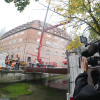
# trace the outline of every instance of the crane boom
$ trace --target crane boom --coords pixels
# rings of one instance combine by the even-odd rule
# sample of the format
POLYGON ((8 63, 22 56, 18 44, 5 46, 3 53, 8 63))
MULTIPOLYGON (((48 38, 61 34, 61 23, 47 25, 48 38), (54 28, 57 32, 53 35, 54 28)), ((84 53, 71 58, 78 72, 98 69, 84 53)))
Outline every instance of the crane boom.
POLYGON ((39 47, 37 48, 38 50, 37 60, 40 64, 41 62, 42 64, 40 56, 40 52, 42 45, 43 33, 47 31, 48 30, 55 28, 64 24, 66 24, 70 22, 71 21, 68 21, 61 23, 47 28, 43 30, 42 30, 40 38, 39 47))

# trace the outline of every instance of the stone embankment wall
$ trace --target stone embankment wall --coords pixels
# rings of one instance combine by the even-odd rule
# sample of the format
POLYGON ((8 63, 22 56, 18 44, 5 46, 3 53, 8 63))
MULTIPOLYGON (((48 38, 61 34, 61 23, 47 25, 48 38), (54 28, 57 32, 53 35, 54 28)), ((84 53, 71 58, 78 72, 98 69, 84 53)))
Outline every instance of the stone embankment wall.
POLYGON ((10 83, 15 82, 28 81, 42 79, 48 77, 48 73, 24 73, 23 71, 15 70, 7 71, 9 70, 0 70, 0 83, 10 83))

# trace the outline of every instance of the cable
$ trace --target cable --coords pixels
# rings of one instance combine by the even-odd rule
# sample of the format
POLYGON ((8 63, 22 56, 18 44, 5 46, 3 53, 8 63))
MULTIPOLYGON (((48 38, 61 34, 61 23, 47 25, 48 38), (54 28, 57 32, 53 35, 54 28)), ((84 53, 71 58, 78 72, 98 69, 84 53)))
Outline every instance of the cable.
POLYGON ((54 12, 53 12, 50 17, 48 21, 46 22, 48 23, 52 16, 54 12))
POLYGON ((43 30, 44 30, 46 21, 47 16, 50 4, 51 0, 49 0, 49 5, 48 3, 47 11, 45 17, 43 26, 43 30))
MULTIPOLYGON (((49 8, 49 11, 50 10, 58 14, 59 15, 63 15, 59 13, 54 11, 55 10, 53 10, 49 8)), ((48 8, 48 7, 43 4, 39 2, 38 3, 40 4, 47 8, 48 8)))
MULTIPOLYGON (((43 26, 43 30, 44 30, 46 21, 47 16, 49 8, 49 7, 51 0, 50 0, 48 5, 47 10, 45 17, 43 26)), ((24 54, 25 56, 26 44, 26 43, 25 44, 24 54)), ((25 64, 26 62, 26 56, 25 58, 25 64)), ((27 35, 28 37, 28 32, 29 32, 28 30, 27 35)), ((26 42, 27 42, 27 37, 26 38, 26 42)), ((31 48, 33 44, 32 44, 30 48, 31 48)), ((29 49, 28 50, 29 52, 29 49)))
MULTIPOLYGON (((25 66, 26 64, 26 53, 25 53, 27 40, 28 35, 29 31, 29 30, 28 28, 26 39, 24 51, 23 60, 23 62, 25 57, 25 66)), ((27 26, 28 26, 28 22, 30 18, 30 16, 29 17, 27 22, 27 26)), ((31 15, 32 11, 31 11, 30 15, 31 15)), ((25 68, 26 70, 26 67, 25 68)))

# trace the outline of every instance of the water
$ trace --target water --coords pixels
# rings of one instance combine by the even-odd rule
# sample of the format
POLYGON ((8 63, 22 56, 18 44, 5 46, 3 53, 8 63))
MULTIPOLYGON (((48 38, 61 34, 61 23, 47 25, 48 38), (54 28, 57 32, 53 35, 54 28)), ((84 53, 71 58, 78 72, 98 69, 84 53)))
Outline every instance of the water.
POLYGON ((0 100, 9 100, 11 99, 5 98, 0 98, 0 100))
POLYGON ((63 90, 67 90, 68 88, 67 87, 68 81, 66 80, 58 79, 60 80, 52 81, 44 80, 42 83, 42 85, 47 86, 53 88, 62 89, 63 90))
MULTIPOLYGON (((50 99, 55 100, 68 100, 66 99, 67 87, 67 82, 68 84, 67 80, 66 75, 61 79, 57 79, 56 77, 53 77, 49 79, 44 80, 40 80, 28 82, 22 82, 22 84, 26 83, 29 84, 30 88, 27 90, 33 90, 33 93, 27 95, 23 95, 16 97, 18 98, 12 99, 10 100, 52 100, 50 99)), ((5 98, 0 98, 0 100, 9 100, 11 99, 5 98)), ((1 87, 5 87, 5 85, 1 85, 3 86, 0 86, 1 87)))

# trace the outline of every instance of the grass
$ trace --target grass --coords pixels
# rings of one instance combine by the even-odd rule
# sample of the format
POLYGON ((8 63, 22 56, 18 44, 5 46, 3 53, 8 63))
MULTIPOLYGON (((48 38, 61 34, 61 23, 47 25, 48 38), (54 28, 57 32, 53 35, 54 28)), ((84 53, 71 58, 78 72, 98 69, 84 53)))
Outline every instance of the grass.
POLYGON ((48 89, 49 87, 44 86, 40 85, 38 85, 35 87, 42 89, 48 89))
POLYGON ((47 94, 45 95, 50 96, 54 96, 56 94, 52 91, 47 91, 47 94))
POLYGON ((60 79, 64 79, 66 77, 67 78, 69 76, 65 75, 60 75, 56 76, 51 76, 45 79, 51 80, 52 79, 56 80, 60 79))
MULTIPOLYGON (((3 94, 8 98, 10 99, 17 98, 19 95, 30 94, 34 91, 27 91, 28 87, 29 89, 29 84, 26 84, 16 83, 11 85, 1 89, 2 93, 3 94)), ((1 98, 2 96, 2 95, 0 96, 1 98)))

